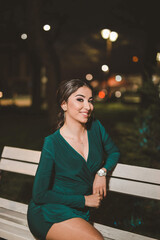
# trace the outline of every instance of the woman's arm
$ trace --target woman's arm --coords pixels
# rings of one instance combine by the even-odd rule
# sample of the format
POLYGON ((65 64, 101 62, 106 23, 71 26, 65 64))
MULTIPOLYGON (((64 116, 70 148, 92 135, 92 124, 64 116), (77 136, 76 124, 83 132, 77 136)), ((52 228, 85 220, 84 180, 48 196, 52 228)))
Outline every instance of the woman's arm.
MULTIPOLYGON (((109 136, 106 132, 105 128, 102 125, 99 121, 98 121, 100 132, 102 138, 102 142, 104 150, 107 155, 107 157, 104 164, 102 168, 107 173, 108 170, 110 170, 117 164, 120 154, 118 149, 109 136)), ((106 197, 106 177, 104 176, 100 176, 97 174, 96 173, 93 183, 93 194, 97 194, 98 193, 100 194, 102 198, 101 199, 104 197, 106 197)))
POLYGON ((110 137, 101 123, 98 120, 99 125, 102 138, 102 142, 104 149, 104 150, 107 155, 105 162, 103 166, 106 170, 111 170, 117 163, 119 159, 120 155, 120 154, 119 150, 110 137))
POLYGON ((53 191, 49 189, 50 185, 53 175, 55 161, 54 160, 54 147, 52 141, 48 138, 50 137, 46 137, 44 143, 38 167, 34 181, 32 194, 33 196, 33 200, 36 204, 57 203, 67 205, 72 207, 83 208, 85 205, 85 199, 83 195, 67 195, 54 192, 53 191))

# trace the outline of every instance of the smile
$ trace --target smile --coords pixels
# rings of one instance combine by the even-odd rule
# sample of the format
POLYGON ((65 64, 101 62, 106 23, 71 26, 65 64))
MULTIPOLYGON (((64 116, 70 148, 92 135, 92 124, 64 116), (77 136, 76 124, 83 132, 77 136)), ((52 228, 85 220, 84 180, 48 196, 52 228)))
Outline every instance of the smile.
POLYGON ((82 112, 83 115, 87 117, 89 116, 89 113, 87 112, 82 112))

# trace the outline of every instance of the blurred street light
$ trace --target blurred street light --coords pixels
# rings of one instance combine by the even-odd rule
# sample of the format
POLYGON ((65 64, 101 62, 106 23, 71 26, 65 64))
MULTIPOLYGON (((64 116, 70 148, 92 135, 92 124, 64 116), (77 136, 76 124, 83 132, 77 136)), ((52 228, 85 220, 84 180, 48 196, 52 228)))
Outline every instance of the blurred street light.
POLYGON ((115 97, 120 98, 122 94, 121 93, 120 91, 116 91, 115 93, 115 97))
POLYGON ((156 59, 159 63, 160 61, 160 52, 158 52, 156 56, 156 59))
POLYGON ((114 31, 112 31, 108 29, 104 29, 102 30, 101 31, 101 35, 103 39, 106 39, 106 44, 107 54, 106 52, 107 56, 107 62, 109 59, 111 54, 112 46, 112 42, 115 42, 116 41, 118 37, 118 33, 114 31))
POLYGON ((160 52, 157 52, 156 59, 158 68, 159 66, 160 68, 160 52))
POLYGON ((106 95, 106 89, 101 89, 103 90, 99 91, 98 96, 100 99, 104 99, 106 95))
POLYGON ((137 56, 133 56, 132 59, 132 61, 136 63, 136 62, 140 61, 139 60, 137 56))
POLYGON ((45 31, 49 31, 51 28, 51 26, 47 24, 46 23, 43 27, 44 32, 45 31))
POLYGON ((101 30, 101 32, 102 38, 107 39, 109 38, 111 31, 108 29, 105 29, 101 30))
POLYGON ((115 79, 117 82, 121 82, 122 81, 122 77, 120 75, 116 75, 115 78, 115 79))
POLYGON ((114 31, 113 30, 110 34, 109 38, 111 42, 115 42, 116 41, 118 37, 118 33, 114 31))
POLYGON ((93 79, 93 75, 91 74, 87 74, 86 76, 86 80, 91 81, 93 79))
POLYGON ((108 65, 102 65, 101 69, 102 69, 103 72, 108 72, 109 70, 109 69, 108 65))
POLYGON ((28 36, 26 35, 28 34, 25 33, 21 34, 21 38, 22 40, 26 40, 28 36))

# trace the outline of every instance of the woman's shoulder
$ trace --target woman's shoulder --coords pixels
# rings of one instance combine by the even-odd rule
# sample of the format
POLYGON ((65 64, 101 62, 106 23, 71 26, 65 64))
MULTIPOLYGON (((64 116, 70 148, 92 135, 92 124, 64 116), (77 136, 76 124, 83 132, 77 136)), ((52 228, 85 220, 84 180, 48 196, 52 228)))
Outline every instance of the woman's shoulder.
POLYGON ((93 129, 97 128, 98 130, 102 124, 101 123, 98 119, 94 118, 91 122, 90 124, 90 128, 93 129))
POLYGON ((45 137, 45 140, 48 141, 54 141, 55 140, 56 141, 58 134, 59 129, 50 134, 45 137))

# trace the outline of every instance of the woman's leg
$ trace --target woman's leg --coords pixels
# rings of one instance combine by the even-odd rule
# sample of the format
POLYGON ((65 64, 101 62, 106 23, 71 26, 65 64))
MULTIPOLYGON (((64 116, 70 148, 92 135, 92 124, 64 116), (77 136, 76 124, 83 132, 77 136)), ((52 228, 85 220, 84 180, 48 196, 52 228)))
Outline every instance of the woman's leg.
POLYGON ((81 218, 71 218, 73 219, 66 220, 62 222, 53 224, 52 226, 48 232, 46 238, 46 240, 104 240, 104 239, 100 232, 96 229, 89 223, 83 219, 81 218))

